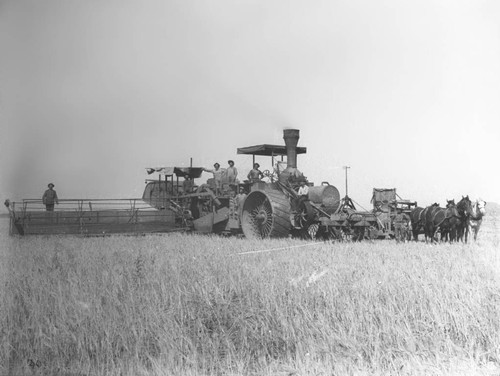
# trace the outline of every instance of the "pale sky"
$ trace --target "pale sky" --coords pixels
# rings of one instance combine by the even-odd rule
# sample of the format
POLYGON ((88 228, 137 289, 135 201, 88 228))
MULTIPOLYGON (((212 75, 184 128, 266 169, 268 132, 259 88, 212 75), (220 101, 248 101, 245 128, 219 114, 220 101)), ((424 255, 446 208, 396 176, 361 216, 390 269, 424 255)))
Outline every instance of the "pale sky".
MULTIPOLYGON (((266 143, 283 144, 282 129, 288 127, 300 129, 299 146, 307 146, 307 154, 298 156, 298 168, 313 182, 329 181, 345 195, 344 166, 349 165, 349 196, 368 209, 372 188, 397 188, 398 195, 424 205, 466 195, 500 203, 500 9, 500 1, 400 1, 374 1, 222 0, 200 1, 178 0, 0 0, 0 193, 3 199, 40 198, 48 183, 53 181, 60 198, 121 198, 140 197, 144 188, 145 167, 189 165, 211 167, 216 160, 225 168, 228 159, 233 159, 243 178, 251 167, 251 156, 237 156, 236 148, 266 143)), ((271 167, 268 158, 259 158, 262 170, 271 167)), ((201 183, 211 176, 204 173, 201 183)))

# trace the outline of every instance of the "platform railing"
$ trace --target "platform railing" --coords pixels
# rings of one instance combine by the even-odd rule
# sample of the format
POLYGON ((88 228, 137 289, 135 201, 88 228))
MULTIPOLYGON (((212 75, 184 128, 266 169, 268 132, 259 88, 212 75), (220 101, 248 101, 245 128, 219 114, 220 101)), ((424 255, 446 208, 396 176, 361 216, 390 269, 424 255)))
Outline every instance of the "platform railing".
MULTIPOLYGON (((133 210, 137 209, 144 210, 154 210, 154 208, 143 200, 139 198, 127 198, 123 199, 60 199, 58 204, 53 205, 55 211, 96 210, 108 209, 129 210, 133 210)), ((20 201, 11 202, 14 210, 18 209, 34 211, 46 211, 46 208, 41 199, 24 199, 20 201)))
POLYGON ((54 206, 54 211, 47 211, 41 199, 26 199, 16 202, 11 202, 9 210, 11 215, 11 232, 23 234, 54 234, 58 233, 87 234, 137 232, 157 232, 167 228, 175 226, 175 219, 173 213, 167 210, 158 210, 141 199, 131 198, 129 199, 62 199, 54 206))

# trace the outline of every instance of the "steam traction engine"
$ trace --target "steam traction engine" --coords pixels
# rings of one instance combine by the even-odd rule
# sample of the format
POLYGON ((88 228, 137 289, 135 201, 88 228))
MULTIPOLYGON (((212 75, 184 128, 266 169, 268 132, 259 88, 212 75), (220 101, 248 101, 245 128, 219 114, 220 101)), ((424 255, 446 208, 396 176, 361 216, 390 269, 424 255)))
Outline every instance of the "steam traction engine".
POLYGON ((307 152, 305 147, 297 147, 299 136, 299 130, 287 129, 284 133, 285 147, 274 145, 263 145, 238 149, 238 154, 269 155, 273 158, 274 172, 264 171, 264 175, 269 177, 270 183, 259 182, 252 185, 251 190, 243 204, 241 216, 241 229, 246 237, 251 238, 283 237, 293 233, 300 234, 305 234, 309 228, 318 228, 319 217, 327 217, 334 213, 339 207, 341 202, 339 192, 335 187, 324 181, 320 186, 315 186, 309 183, 306 178, 297 168, 297 155, 307 152), (309 200, 300 200, 296 192, 301 181, 305 181, 309 187, 309 200), (286 156, 286 168, 282 160, 275 163, 275 156, 286 156))

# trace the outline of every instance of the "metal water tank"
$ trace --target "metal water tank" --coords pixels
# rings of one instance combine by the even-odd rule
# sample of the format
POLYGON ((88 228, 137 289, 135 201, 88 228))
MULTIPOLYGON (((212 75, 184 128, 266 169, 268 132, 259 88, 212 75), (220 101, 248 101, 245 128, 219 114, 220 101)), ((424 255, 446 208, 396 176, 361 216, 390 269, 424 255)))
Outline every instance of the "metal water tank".
POLYGON ((340 194, 337 188, 332 185, 330 185, 326 182, 323 182, 321 186, 315 186, 309 187, 309 200, 315 204, 320 206, 323 210, 329 214, 334 213, 338 208, 340 204, 340 194))

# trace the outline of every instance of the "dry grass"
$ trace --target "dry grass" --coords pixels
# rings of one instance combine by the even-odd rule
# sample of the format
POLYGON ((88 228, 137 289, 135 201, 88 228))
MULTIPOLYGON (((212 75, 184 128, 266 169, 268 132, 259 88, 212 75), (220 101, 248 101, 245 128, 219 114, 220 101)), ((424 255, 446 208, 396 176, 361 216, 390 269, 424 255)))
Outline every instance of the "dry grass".
POLYGON ((398 244, 391 242, 321 244, 240 256, 238 252, 294 246, 308 243, 290 240, 252 241, 242 239, 179 235, 93 238, 60 237, 2 238, 2 280, 0 374, 23 375, 294 375, 456 375, 500 375, 500 257, 498 253, 499 233, 496 218, 489 217, 476 244, 443 244, 431 247, 421 243, 398 244))

